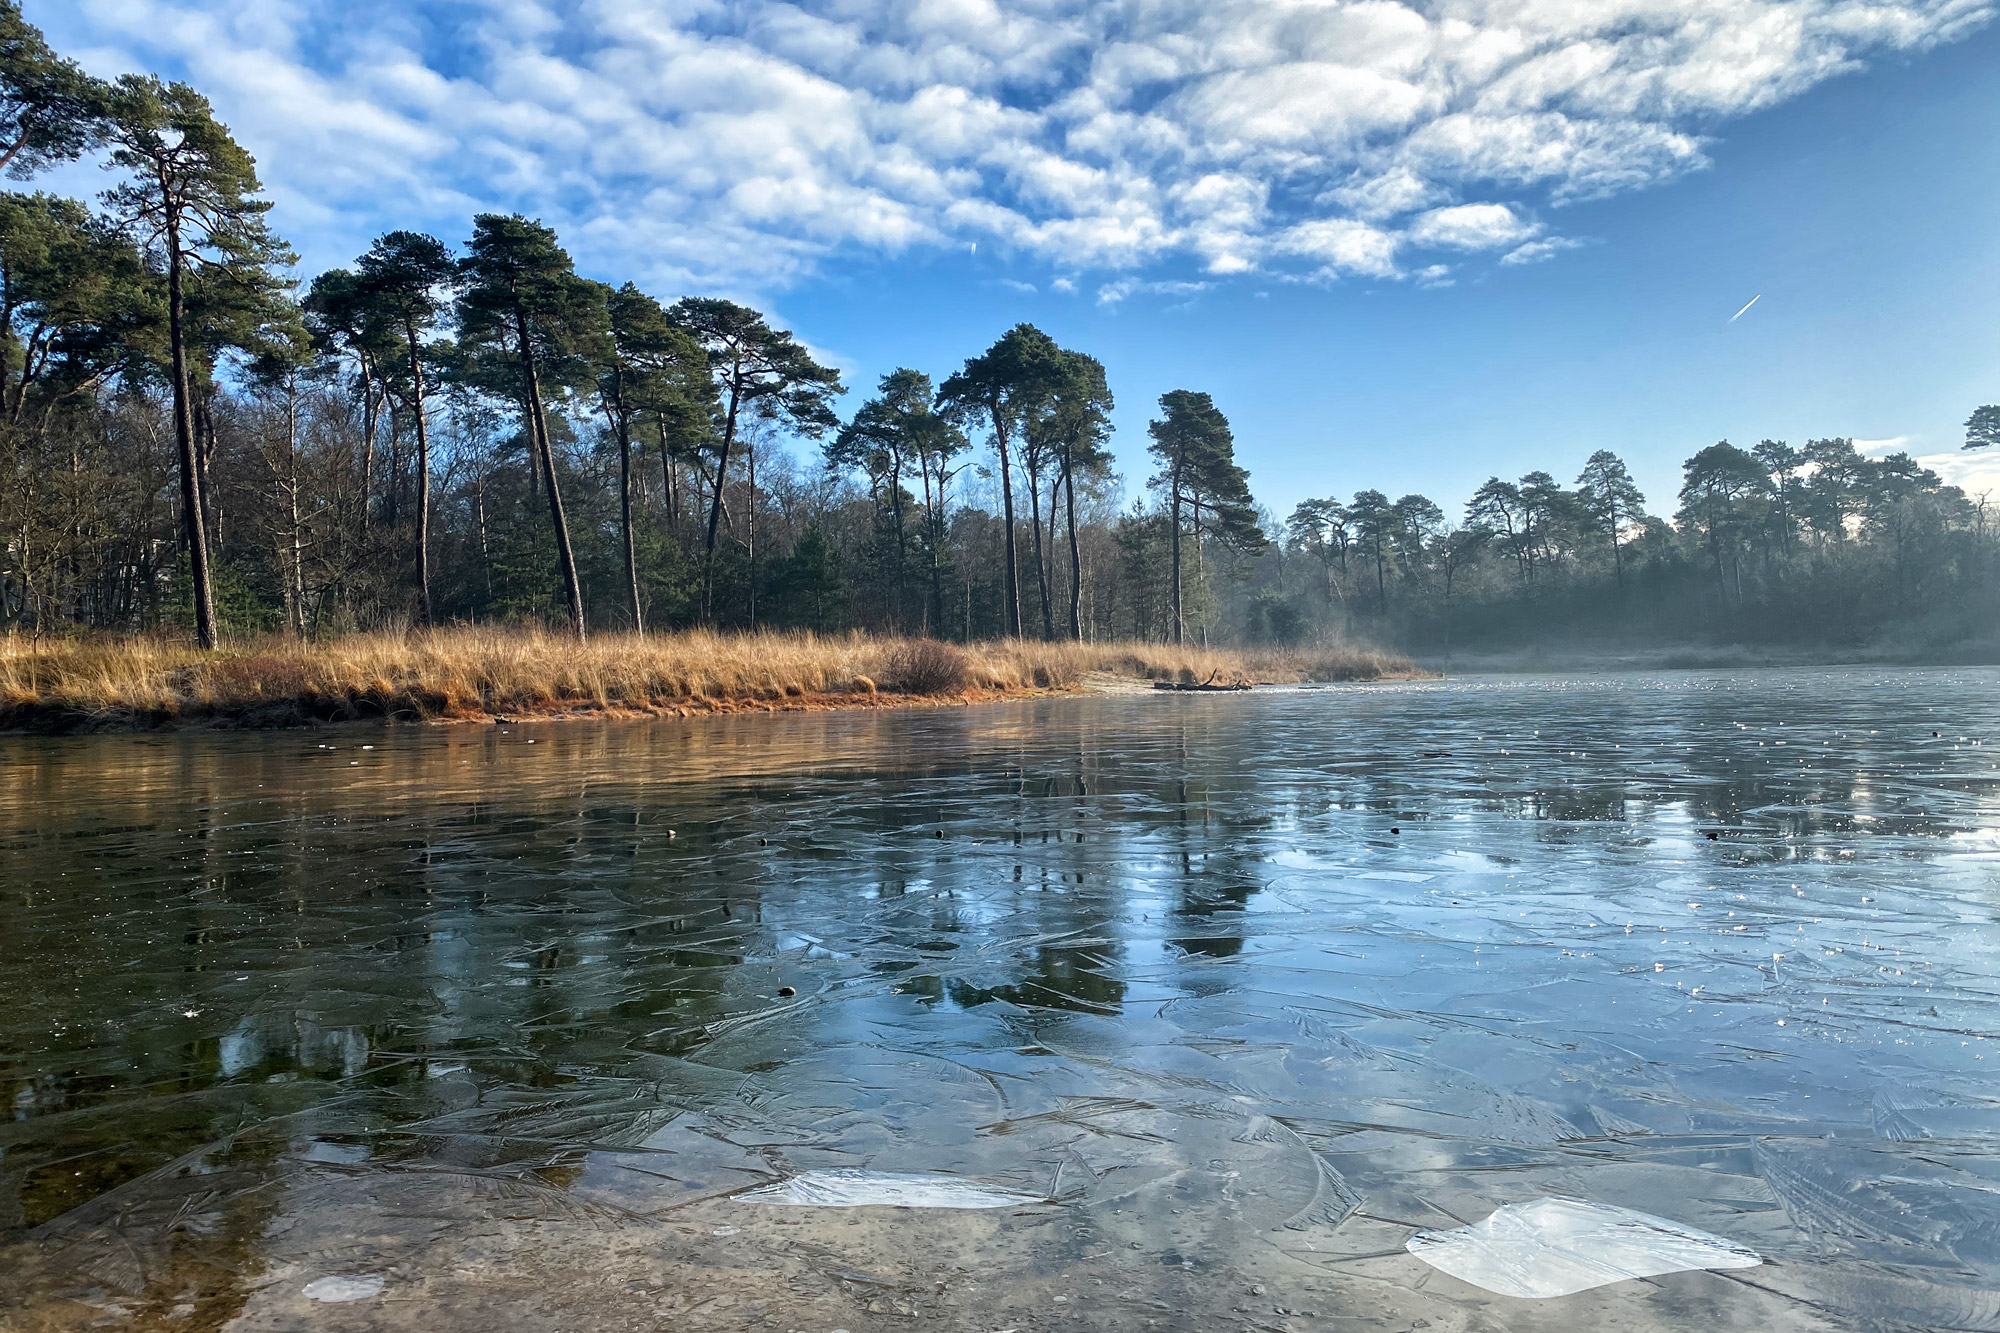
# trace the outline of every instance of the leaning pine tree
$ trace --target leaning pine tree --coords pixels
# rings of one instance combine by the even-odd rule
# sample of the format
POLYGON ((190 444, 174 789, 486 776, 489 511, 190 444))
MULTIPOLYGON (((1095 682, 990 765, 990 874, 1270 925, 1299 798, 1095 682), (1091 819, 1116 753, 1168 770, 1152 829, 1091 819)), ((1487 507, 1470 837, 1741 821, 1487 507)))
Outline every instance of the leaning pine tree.
POLYGON ((460 269, 463 289, 456 305, 462 341, 469 350, 516 375, 524 425, 536 467, 544 480, 572 633, 581 641, 587 633, 581 586, 558 482, 544 396, 546 376, 575 378, 578 365, 600 348, 606 318, 601 290, 574 273, 572 261, 548 227, 517 215, 482 214, 475 218, 475 231, 460 269))
MULTIPOLYGON (((703 553, 702 614, 705 621, 713 616, 714 566, 728 470, 744 414, 757 413, 787 426, 804 437, 816 439, 839 423, 828 403, 843 390, 838 370, 817 363, 788 330, 773 330, 758 311, 718 298, 684 298, 671 309, 671 319, 705 347, 720 397, 720 437, 715 441, 716 465, 703 553)), ((749 604, 751 623, 756 621, 754 550, 749 604)), ((751 495, 751 521, 754 525, 755 495, 751 495)))

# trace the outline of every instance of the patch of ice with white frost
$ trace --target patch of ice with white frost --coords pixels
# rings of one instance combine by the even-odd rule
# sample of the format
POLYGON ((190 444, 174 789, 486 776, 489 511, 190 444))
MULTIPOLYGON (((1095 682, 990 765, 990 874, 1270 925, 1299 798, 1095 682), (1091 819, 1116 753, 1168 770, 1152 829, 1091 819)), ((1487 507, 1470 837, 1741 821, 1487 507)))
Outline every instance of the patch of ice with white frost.
POLYGON ((1763 1262, 1757 1254, 1726 1239, 1647 1214, 1615 1206, 1546 1196, 1533 1201, 1501 1207, 1480 1222, 1460 1228, 1419 1232, 1407 1242, 1406 1249, 1433 1267, 1496 1294, 1533 1300, 1562 1296, 1624 1280, 1694 1270, 1751 1268, 1763 1262))
POLYGON ((301 1292, 309 1300, 326 1303, 350 1302, 373 1298, 381 1293, 384 1287, 384 1277, 380 1274, 338 1275, 318 1278, 306 1285, 301 1292))
POLYGON ((944 1175, 882 1172, 844 1168, 814 1170, 733 1196, 737 1202, 816 1207, 888 1206, 914 1208, 983 1209, 1023 1206, 1043 1202, 1043 1198, 944 1175))

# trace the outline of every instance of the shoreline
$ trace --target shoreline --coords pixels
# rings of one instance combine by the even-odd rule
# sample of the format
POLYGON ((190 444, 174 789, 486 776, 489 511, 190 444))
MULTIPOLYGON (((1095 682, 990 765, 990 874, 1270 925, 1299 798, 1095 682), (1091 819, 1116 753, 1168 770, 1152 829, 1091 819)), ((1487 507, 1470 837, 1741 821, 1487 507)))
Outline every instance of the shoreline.
POLYGON ((355 636, 318 643, 259 640, 204 656, 181 642, 135 639, 42 643, 0 639, 0 735, 132 734, 182 730, 290 730, 369 723, 446 724, 710 716, 899 707, 959 707, 1045 697, 1150 692, 1155 681, 1224 680, 1268 685, 1427 679, 1434 675, 1400 655, 1347 644, 1299 650, 1224 650, 1135 643, 1085 644, 1015 640, 959 646, 921 639, 793 634, 724 635, 701 631, 647 637, 606 635, 584 644, 538 631, 453 629, 408 636, 355 636))

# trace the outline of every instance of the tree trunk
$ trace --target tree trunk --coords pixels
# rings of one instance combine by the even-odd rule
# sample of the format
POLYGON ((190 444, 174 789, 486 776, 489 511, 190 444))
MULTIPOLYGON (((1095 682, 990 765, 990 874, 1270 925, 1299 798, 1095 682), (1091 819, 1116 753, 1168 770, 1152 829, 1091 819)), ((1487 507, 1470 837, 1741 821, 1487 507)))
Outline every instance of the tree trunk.
POLYGON ((655 421, 661 455, 663 482, 663 497, 668 523, 668 529, 678 543, 679 538, 681 514, 680 493, 667 436, 664 420, 656 416, 655 421))
POLYGON ((1005 570, 1003 575, 1004 629, 1013 638, 1021 637, 1020 594, 1010 459, 1004 417, 996 405, 992 410, 996 441, 1001 467, 1003 510, 1003 538, 1005 570))
POLYGON ((899 634, 904 632, 905 624, 903 616, 907 582, 905 525, 900 480, 901 455, 894 455, 890 476, 892 522, 895 530, 895 580, 891 605, 893 629, 899 634))
POLYGON ((412 414, 414 418, 418 456, 416 558, 419 593, 419 624, 428 627, 433 621, 428 544, 430 512, 430 466, 425 397, 418 336, 414 322, 406 322, 412 380, 412 414))
POLYGON ((928 558, 931 590, 930 611, 926 621, 926 631, 945 634, 939 553, 943 538, 943 478, 939 477, 936 493, 932 489, 932 479, 928 462, 921 464, 925 495, 925 524, 927 531, 928 558))
POLYGON ((297 384, 295 374, 287 386, 287 466, 286 491, 289 552, 288 584, 286 597, 290 626, 295 638, 304 638, 305 596, 297 463, 297 384))
POLYGON ((632 450, 629 426, 621 415, 618 427, 621 469, 620 478, 623 550, 633 628, 635 633, 643 635, 645 631, 636 560, 636 553, 632 511, 632 450))
POLYGON ((1081 608, 1082 572, 1074 491, 1073 468, 1066 457, 1062 471, 1066 501, 1066 519, 1070 561, 1071 586, 1069 627, 1071 640, 1082 643, 1081 608))
POLYGON ((1032 469, 1028 476, 1031 510, 1031 525, 1033 533, 1033 556, 1036 572, 1044 641, 1054 640, 1054 632, 1048 572, 1045 559, 1039 505, 1039 479, 1032 469))
POLYGON ((749 588, 748 604, 749 626, 754 631, 757 621, 756 519, 757 510, 755 461, 756 455, 754 434, 746 445, 747 478, 748 490, 746 524, 748 563, 747 573, 749 588))
POLYGON ((518 318, 516 327, 529 412, 530 436, 545 474, 549 507, 557 544, 572 630, 579 643, 587 638, 580 584, 559 489, 545 411, 540 394, 531 345, 524 316, 518 318))
POLYGON ((183 283, 183 260, 179 240, 179 220, 170 212, 166 229, 168 246, 169 327, 176 442, 178 451, 185 535, 189 550, 192 591, 198 645, 204 650, 214 650, 218 643, 206 539, 204 508, 196 453, 185 350, 185 313, 183 283))
POLYGON ((481 476, 475 483, 473 489, 476 524, 485 593, 489 604, 494 596, 493 589, 492 567, 484 502, 485 477, 481 476))
POLYGON ((363 392, 363 467, 360 522, 362 537, 367 538, 371 525, 371 512, 374 478, 374 461, 378 421, 376 399, 371 365, 367 353, 358 353, 363 392))
POLYGON ((1173 642, 1176 647, 1183 645, 1185 626, 1181 562, 1181 496, 1177 475, 1169 475, 1170 503, 1170 548, 1173 630, 1173 642))
POLYGON ((713 565, 723 506, 723 494, 727 467, 737 425, 741 390, 741 364, 739 359, 732 364, 729 405, 726 416, 724 436, 719 449, 714 486, 704 548, 702 597, 702 620, 707 623, 712 617, 713 565))
POLYGON ((210 471, 217 449, 217 438, 207 403, 214 393, 213 383, 205 375, 200 394, 191 377, 189 383, 189 403, 195 442, 196 469, 199 492, 204 505, 205 534, 212 550, 221 548, 225 544, 221 501, 216 489, 210 485, 210 471))
MULTIPOLYGON (((1199 492, 1191 498, 1192 520, 1192 530, 1196 559, 1196 587, 1205 593, 1207 588, 1203 528, 1201 516, 1203 507, 1199 492)), ((1199 626, 1198 640, 1201 646, 1207 647, 1207 625, 1199 626)))
MULTIPOLYGON (((636 564, 636 555, 632 513, 633 474, 630 423, 622 405, 622 399, 604 396, 602 402, 607 419, 613 430, 620 451, 620 504, 623 554, 629 606, 634 632, 644 635, 643 615, 636 564)), ((621 373, 614 369, 614 377, 621 373)))

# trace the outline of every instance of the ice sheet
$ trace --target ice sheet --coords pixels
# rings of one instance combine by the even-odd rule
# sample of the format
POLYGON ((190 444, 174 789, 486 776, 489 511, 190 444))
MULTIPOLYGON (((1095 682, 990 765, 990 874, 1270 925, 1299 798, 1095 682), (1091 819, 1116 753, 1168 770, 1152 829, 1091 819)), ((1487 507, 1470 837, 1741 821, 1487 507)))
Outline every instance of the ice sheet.
POLYGON ((388 1333, 461 1333, 498 1299, 531 1301, 570 1328, 734 1321, 757 1301, 774 1328, 874 1328, 915 1313, 947 1327, 1040 1327, 1053 1308, 1119 1328, 1139 1314, 1181 1327, 1459 1328, 1501 1299, 1428 1268, 1404 1242, 1537 1196, 1613 1201, 1723 1236, 1768 1260, 1742 1283, 1691 1275, 1507 1307, 1509 1328, 1782 1333, 2000 1325, 1999 778, 1986 745, 1948 740, 2000 722, 2000 670, 1450 681, 1210 700, 1065 700, 1015 707, 549 726, 531 748, 513 728, 384 729, 361 767, 304 735, 12 738, 0 750, 0 1283, 0 1306, 73 1310, 72 1292, 172 1311, 192 1269, 231 1276, 193 1322, 292 1328, 316 1277, 389 1273, 383 1298, 354 1306, 388 1333), (735 1202, 755 1185, 862 1167, 936 1174, 960 1188, 1036 1197, 989 1208, 819 1210, 735 1202))
POLYGON ((762 1186, 734 1196, 737 1202, 814 1207, 857 1207, 880 1206, 911 1208, 984 1209, 1015 1207, 1043 1202, 1039 1197, 950 1176, 837 1168, 809 1171, 780 1182, 762 1186))
POLYGON ((1751 1268, 1763 1262, 1758 1254, 1720 1237, 1631 1209, 1580 1200, 1545 1197, 1530 1202, 1503 1206, 1478 1223, 1454 1229, 1419 1231, 1405 1248, 1433 1267, 1496 1294, 1527 1299, 1551 1299, 1626 1280, 1692 1270, 1751 1268))
POLYGON ((322 1303, 344 1303, 370 1299, 381 1294, 386 1281, 381 1274, 363 1274, 359 1275, 333 1275, 316 1279, 305 1286, 301 1293, 309 1300, 322 1303))

